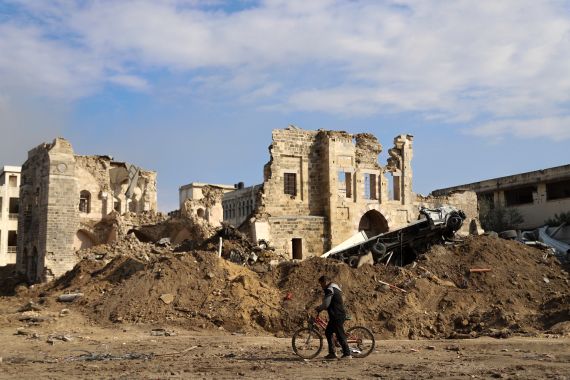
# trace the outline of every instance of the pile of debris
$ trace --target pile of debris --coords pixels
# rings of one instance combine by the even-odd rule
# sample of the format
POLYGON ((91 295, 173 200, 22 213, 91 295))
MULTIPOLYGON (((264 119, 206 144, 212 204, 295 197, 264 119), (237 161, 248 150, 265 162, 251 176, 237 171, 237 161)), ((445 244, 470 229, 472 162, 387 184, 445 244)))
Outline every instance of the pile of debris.
POLYGON ((355 269, 339 261, 313 258, 298 262, 282 262, 259 273, 219 257, 216 250, 183 252, 173 252, 167 249, 150 260, 140 259, 131 252, 124 252, 108 262, 84 260, 64 277, 37 290, 56 297, 64 293, 80 293, 84 295, 69 306, 79 309, 99 323, 126 323, 171 324, 191 329, 222 329, 233 332, 269 332, 279 335, 289 334, 303 322, 307 311, 320 302, 322 292, 315 281, 320 275, 327 274, 342 286, 348 308, 355 323, 368 325, 383 338, 430 338, 525 335, 546 332, 570 332, 570 304, 569 275, 561 267, 555 257, 538 249, 512 241, 486 236, 476 236, 451 246, 434 246, 417 261, 406 266, 365 265, 355 269))

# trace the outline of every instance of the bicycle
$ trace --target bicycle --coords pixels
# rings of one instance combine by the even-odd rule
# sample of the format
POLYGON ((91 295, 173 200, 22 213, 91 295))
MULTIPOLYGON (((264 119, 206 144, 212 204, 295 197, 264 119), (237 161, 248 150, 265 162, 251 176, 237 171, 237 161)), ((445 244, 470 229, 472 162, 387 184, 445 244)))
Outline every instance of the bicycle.
MULTIPOLYGON (((326 329, 327 322, 318 316, 315 317, 309 316, 307 320, 309 326, 298 329, 292 336, 292 347, 295 354, 304 359, 312 359, 318 356, 323 348, 323 334, 320 332, 326 329)), ((356 358, 363 358, 369 355, 375 349, 375 339, 373 334, 368 328, 361 326, 353 326, 346 331, 347 341, 352 356, 356 358)), ((335 348, 339 348, 340 344, 337 339, 336 334, 332 336, 335 348)))

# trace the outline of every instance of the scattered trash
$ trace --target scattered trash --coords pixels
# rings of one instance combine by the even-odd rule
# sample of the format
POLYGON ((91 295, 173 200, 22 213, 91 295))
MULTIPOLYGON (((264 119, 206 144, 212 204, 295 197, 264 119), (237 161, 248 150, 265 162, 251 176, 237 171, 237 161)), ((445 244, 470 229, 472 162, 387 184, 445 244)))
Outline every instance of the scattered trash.
POLYGON ((71 293, 67 294, 63 294, 59 296, 57 300, 60 302, 72 302, 79 298, 83 297, 85 295, 82 293, 71 293))
POLYGON ((65 361, 104 361, 127 360, 148 360, 152 359, 155 355, 151 353, 152 354, 136 353, 129 353, 121 355, 113 355, 109 353, 87 353, 78 356, 65 358, 65 361))
POLYGON ((471 273, 479 273, 490 272, 491 270, 491 268, 470 268, 469 271, 471 273))
POLYGON ((176 334, 175 332, 167 330, 163 328, 157 328, 151 330, 151 335, 154 336, 175 336, 176 334))
POLYGON ((396 286, 382 281, 380 280, 376 280, 380 283, 389 287, 389 288, 396 289, 404 293, 407 293, 407 291, 396 286))

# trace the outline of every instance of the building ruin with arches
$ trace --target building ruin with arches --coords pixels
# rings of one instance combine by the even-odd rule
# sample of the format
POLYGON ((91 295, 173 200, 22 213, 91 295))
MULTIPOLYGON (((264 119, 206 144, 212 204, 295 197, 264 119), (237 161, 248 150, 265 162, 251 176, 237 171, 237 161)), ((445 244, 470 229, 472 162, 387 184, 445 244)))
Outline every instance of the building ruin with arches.
POLYGON ((51 143, 44 143, 28 152, 28 158, 21 168, 20 199, 16 269, 32 282, 45 281, 59 276, 71 269, 78 261, 75 252, 79 249, 110 242, 117 238, 117 225, 113 221, 113 216, 127 213, 140 214, 144 212, 152 212, 157 211, 156 172, 141 169, 125 162, 117 162, 108 156, 83 156, 74 154, 71 144, 63 138, 57 138, 51 143))
POLYGON ((468 216, 463 233, 477 226, 478 210, 476 194, 472 192, 458 192, 442 197, 423 197, 412 192, 412 178, 413 136, 404 134, 395 137, 385 165, 379 164, 378 159, 383 148, 376 137, 369 133, 351 134, 340 131, 304 130, 291 125, 287 128, 273 130, 269 161, 264 168, 264 184, 237 190, 242 196, 236 196, 233 191, 223 195, 224 220, 234 222, 237 216, 230 210, 238 210, 237 223, 233 223, 250 236, 253 241, 267 241, 279 252, 293 259, 301 259, 322 254, 360 231, 365 231, 369 237, 404 226, 418 218, 420 206, 437 207, 443 204, 453 205, 463 210, 468 216), (240 214, 243 204, 249 205, 254 198, 253 206, 240 214))

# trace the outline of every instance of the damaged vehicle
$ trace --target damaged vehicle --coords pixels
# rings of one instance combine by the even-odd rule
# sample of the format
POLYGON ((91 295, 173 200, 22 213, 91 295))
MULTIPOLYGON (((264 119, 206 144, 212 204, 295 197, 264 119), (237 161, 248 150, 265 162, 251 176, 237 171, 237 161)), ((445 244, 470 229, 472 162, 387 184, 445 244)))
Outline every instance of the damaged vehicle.
POLYGON ((364 263, 382 263, 403 266, 415 261, 419 255, 425 252, 433 245, 454 241, 455 234, 461 227, 466 217, 464 212, 451 206, 444 206, 433 209, 421 208, 418 220, 404 227, 368 238, 361 230, 360 234, 365 240, 346 246, 342 245, 326 253, 322 257, 340 260, 356 268, 364 263))

